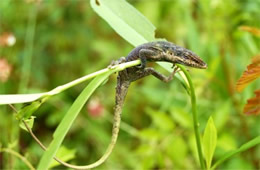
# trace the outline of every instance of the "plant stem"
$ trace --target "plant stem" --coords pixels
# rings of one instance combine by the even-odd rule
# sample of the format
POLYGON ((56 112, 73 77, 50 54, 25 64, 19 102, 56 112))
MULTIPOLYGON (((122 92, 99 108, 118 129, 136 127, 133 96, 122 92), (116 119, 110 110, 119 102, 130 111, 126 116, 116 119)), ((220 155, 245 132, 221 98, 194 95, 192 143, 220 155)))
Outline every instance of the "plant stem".
POLYGON ((245 151, 251 149, 249 148, 255 147, 255 146, 260 144, 260 135, 247 142, 235 150, 230 151, 226 153, 224 153, 224 155, 218 160, 216 162, 211 168, 212 169, 216 169, 217 166, 221 164, 225 161, 229 159, 233 156, 237 154, 245 151))
POLYGON ((0 152, 4 152, 9 153, 21 159, 31 170, 35 170, 35 169, 29 161, 23 156, 17 152, 14 151, 8 148, 0 148, 0 152))
POLYGON ((98 76, 102 74, 104 74, 108 72, 113 69, 113 73, 121 71, 129 67, 135 66, 141 63, 140 60, 136 60, 134 61, 128 62, 113 66, 110 68, 106 68, 95 72, 79 78, 68 83, 63 85, 61 85, 48 92, 46 92, 47 96, 51 96, 57 94, 83 82, 85 82, 85 81, 98 76))
POLYGON ((192 107, 193 123, 195 135, 197 147, 198 153, 200 164, 202 169, 205 169, 205 164, 203 158, 201 143, 199 129, 199 124, 197 116, 196 102, 196 98, 194 89, 193 84, 191 80, 191 78, 189 74, 183 65, 176 64, 183 72, 185 75, 187 79, 189 84, 190 94, 191 101, 192 107))
POLYGON ((64 91, 81 83, 91 79, 95 77, 106 73, 110 71, 113 71, 113 73, 121 71, 129 67, 132 67, 137 65, 141 63, 140 60, 137 60, 125 63, 124 63, 106 68, 87 75, 79 78, 70 82, 66 84, 61 85, 47 92, 30 94, 14 94, 0 95, 0 105, 4 104, 8 104, 27 103, 32 102, 37 100, 47 98, 60 93, 64 91))

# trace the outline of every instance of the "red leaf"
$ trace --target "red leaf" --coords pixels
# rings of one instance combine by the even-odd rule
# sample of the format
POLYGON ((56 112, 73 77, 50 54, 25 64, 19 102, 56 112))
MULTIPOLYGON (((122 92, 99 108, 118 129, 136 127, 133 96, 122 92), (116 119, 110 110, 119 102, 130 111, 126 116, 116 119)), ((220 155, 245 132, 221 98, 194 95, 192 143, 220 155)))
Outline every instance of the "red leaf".
POLYGON ((251 82, 259 77, 260 77, 260 55, 257 56, 252 59, 252 64, 248 65, 246 72, 245 70, 244 72, 238 81, 236 86, 236 90, 240 92, 251 82))
POLYGON ((256 97, 254 98, 249 99, 247 102, 247 103, 244 108, 244 113, 250 115, 256 115, 260 114, 260 89, 255 91, 256 97))

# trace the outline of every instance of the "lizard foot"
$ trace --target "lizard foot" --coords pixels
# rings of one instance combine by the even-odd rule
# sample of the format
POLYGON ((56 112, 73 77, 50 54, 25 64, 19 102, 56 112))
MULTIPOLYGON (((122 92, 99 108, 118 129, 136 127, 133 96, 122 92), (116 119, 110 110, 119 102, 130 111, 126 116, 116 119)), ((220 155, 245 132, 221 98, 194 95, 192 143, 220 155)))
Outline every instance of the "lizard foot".
POLYGON ((126 62, 126 61, 125 57, 121 57, 117 60, 112 60, 109 66, 106 68, 111 69, 112 69, 114 65, 115 66, 121 64, 126 62))

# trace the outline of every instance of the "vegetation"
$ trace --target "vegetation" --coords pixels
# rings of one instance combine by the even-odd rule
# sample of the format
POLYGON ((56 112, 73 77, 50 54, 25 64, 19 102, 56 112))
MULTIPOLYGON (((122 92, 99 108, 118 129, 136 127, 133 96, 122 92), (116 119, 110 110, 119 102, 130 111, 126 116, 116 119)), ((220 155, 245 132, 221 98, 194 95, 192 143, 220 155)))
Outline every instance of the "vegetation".
MULTIPOLYGON (((0 105, 0 169, 45 169, 49 168, 60 169, 67 168, 51 159, 55 155, 62 160, 75 165, 84 165, 93 163, 103 155, 110 140, 114 105, 116 77, 114 73, 131 66, 138 65, 139 61, 124 65, 117 66, 112 69, 105 69, 111 61, 127 55, 134 47, 145 42, 163 38, 194 51, 208 64, 208 69, 200 70, 179 66, 186 76, 178 74, 171 83, 165 84, 150 76, 131 84, 123 110, 120 134, 115 148, 109 158, 98 168, 107 169, 196 169, 201 168, 238 169, 260 169, 260 132, 259 128, 260 96, 259 92, 260 62, 260 21, 260 2, 255 0, 238 1, 230 0, 223 1, 211 0, 140 1, 108 0, 34 0, 2 0, 0 4, 0 85, 0 104, 28 103, 15 105, 17 113, 8 105, 0 105), (50 148, 45 152, 25 129, 23 121, 27 121, 35 134, 45 146, 50 148), (36 95, 23 95, 19 98, 7 96, 3 94, 32 94, 36 95), (202 153, 198 155, 199 145, 201 145, 202 153), (199 125, 197 131, 193 131, 199 125), (76 81, 79 77, 84 77, 76 81)), ((168 74, 169 65, 150 63, 157 70, 168 74)))

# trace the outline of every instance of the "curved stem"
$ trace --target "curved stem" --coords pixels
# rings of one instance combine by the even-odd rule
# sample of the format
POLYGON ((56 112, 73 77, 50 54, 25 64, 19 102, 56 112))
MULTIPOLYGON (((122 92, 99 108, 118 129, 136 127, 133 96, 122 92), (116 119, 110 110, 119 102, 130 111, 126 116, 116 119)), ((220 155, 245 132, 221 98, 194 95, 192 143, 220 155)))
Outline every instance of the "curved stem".
MULTIPOLYGON (((65 162, 54 156, 53 158, 58 162, 67 167, 75 169, 89 169, 94 168, 100 165, 108 158, 112 151, 116 143, 119 131, 120 124, 121 118, 122 109, 125 97, 127 93, 130 82, 128 81, 119 81, 116 90, 116 102, 114 114, 114 122, 112 132, 112 136, 111 141, 106 151, 101 158, 97 161, 91 164, 87 165, 77 166, 79 165, 72 165, 65 162)), ((31 135, 35 140, 41 147, 44 150, 48 149, 41 143, 41 142, 34 134, 31 129, 28 125, 23 119, 22 121, 26 128, 31 135)), ((16 113, 17 111, 12 105, 9 105, 16 113)))
POLYGON ((8 148, 0 148, 0 152, 4 152, 9 153, 21 159, 31 170, 35 170, 35 169, 29 161, 23 156, 17 152, 14 151, 8 148))
POLYGON ((192 107, 193 123, 194 129, 196 140, 197 147, 198 153, 200 164, 202 169, 205 169, 205 164, 203 158, 201 143, 199 129, 199 125, 196 106, 196 98, 194 89, 193 84, 191 80, 191 78, 189 74, 185 68, 185 67, 179 64, 176 64, 183 72, 184 73, 186 78, 187 78, 189 84, 190 94, 191 101, 192 107))
MULTIPOLYGON (((120 124, 121 120, 121 116, 124 100, 127 93, 130 82, 129 82, 125 81, 127 82, 122 82, 122 84, 119 83, 116 90, 117 91, 116 96, 116 102, 114 114, 114 122, 112 130, 112 134, 111 141, 106 151, 100 159, 93 163, 88 165, 75 165, 69 164, 61 160, 55 156, 54 157, 55 160, 61 164, 67 167, 75 169, 89 169, 94 168, 100 165, 108 158, 112 151, 116 143, 119 132, 120 124)), ((44 151, 45 150, 47 149, 41 142, 34 134, 31 129, 28 125, 23 119, 22 121, 26 128, 31 135, 44 151)), ((9 106, 13 108, 13 110, 17 111, 16 110, 12 105, 9 106)))
MULTIPOLYGON (((114 118, 114 122, 112 132, 112 136, 111 141, 105 153, 99 160, 91 164, 87 165, 73 165, 63 161, 55 156, 53 157, 56 161, 65 166, 74 169, 89 169, 94 168, 98 166, 104 162, 108 157, 111 153, 116 143, 119 131, 120 124, 121 120, 121 116, 124 98, 125 98, 127 92, 127 88, 126 91, 123 92, 121 98, 119 97, 121 96, 116 96, 117 102, 115 108, 114 118)), ((47 149, 45 145, 39 140, 33 132, 32 130, 26 122, 22 118, 22 121, 25 126, 27 130, 33 138, 40 146, 42 149, 46 151, 47 149)), ((27 164, 30 169, 35 170, 27 160, 23 158, 23 156, 9 149, 7 150, 6 148, 5 150, 0 148, 0 152, 3 151, 8 152, 20 158, 27 164)), ((17 111, 15 107, 13 105, 9 104, 9 105, 17 114, 17 111)), ((122 87, 118 87, 118 89, 120 88, 122 87)))
MULTIPOLYGON (((113 136, 111 140, 111 142, 106 152, 105 153, 99 160, 92 164, 86 165, 73 165, 63 161, 57 157, 55 156, 53 157, 56 161, 65 166, 69 168, 76 169, 80 169, 78 170, 85 169, 89 169, 94 168, 98 166, 104 162, 108 157, 112 151, 112 150, 115 145, 117 138, 118 134, 118 130, 115 134, 113 131, 113 136)), ((34 139, 40 146, 42 149, 46 151, 47 149, 44 144, 42 144, 40 140, 37 138, 28 125, 24 120, 22 120, 26 128, 30 134, 34 139)), ((116 126, 118 126, 119 128, 120 120, 121 120, 119 117, 119 119, 116 126)), ((115 117, 114 119, 116 119, 115 117)))

